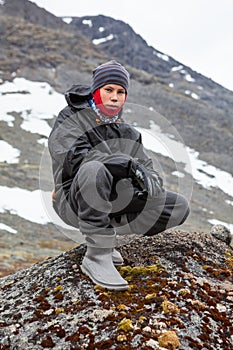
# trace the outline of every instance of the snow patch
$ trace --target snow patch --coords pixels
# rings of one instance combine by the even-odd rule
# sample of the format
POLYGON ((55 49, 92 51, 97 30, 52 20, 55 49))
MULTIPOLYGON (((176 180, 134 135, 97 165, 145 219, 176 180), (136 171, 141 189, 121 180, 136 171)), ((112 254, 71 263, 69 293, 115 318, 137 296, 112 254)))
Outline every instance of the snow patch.
POLYGON ((9 164, 14 164, 19 162, 20 151, 12 146, 10 144, 3 140, 0 140, 0 147, 1 151, 0 156, 0 162, 5 162, 9 164))
POLYGON ((12 110, 19 113, 23 111, 27 111, 31 110, 34 114, 38 114, 38 117, 42 119, 51 119, 54 117, 55 111, 59 112, 61 108, 65 107, 65 101, 63 95, 56 92, 49 84, 42 82, 35 82, 29 81, 23 78, 16 78, 11 82, 6 82, 0 86, 1 100, 1 114, 8 112, 12 110), (15 107, 8 107, 13 106, 15 107))
POLYGON ((44 136, 48 137, 51 131, 51 128, 45 120, 41 120, 36 117, 38 116, 30 115, 32 114, 25 112, 27 113, 23 113, 24 120, 21 125, 21 128, 26 131, 28 131, 32 133, 37 133, 44 136))
POLYGON ((178 171, 173 171, 172 174, 173 175, 177 177, 182 178, 186 176, 182 173, 178 171))
POLYGON ((0 119, 1 121, 5 121, 9 127, 13 127, 14 125, 14 123, 13 123, 15 119, 14 117, 8 114, 5 114, 1 116, 0 119))
POLYGON ((192 176, 194 180, 206 189, 210 190, 213 188, 218 188, 233 198, 233 175, 215 167, 200 159, 199 158, 199 152, 175 140, 172 135, 168 135, 163 133, 158 125, 157 126, 152 120, 150 124, 150 129, 138 127, 135 128, 142 134, 142 141, 146 149, 150 150, 154 152, 173 159, 177 163, 184 163, 184 171, 192 176))
POLYGON ((114 35, 112 34, 111 34, 106 37, 98 39, 93 39, 92 41, 94 45, 99 45, 106 42, 111 40, 114 39, 114 35))
POLYGON ((92 21, 90 20, 85 19, 81 22, 85 25, 88 25, 90 28, 93 27, 92 21))
POLYGON ((46 146, 45 147, 49 146, 48 145, 48 139, 46 138, 42 138, 37 141, 39 144, 46 146))
POLYGON ((6 121, 9 126, 13 126, 13 122, 15 119, 11 114, 14 112, 19 113, 24 120, 21 126, 24 130, 40 134, 47 137, 51 129, 45 119, 52 119, 65 105, 65 100, 63 95, 56 92, 49 84, 42 82, 35 82, 29 81, 23 78, 16 78, 11 82, 6 82, 0 86, 0 91, 1 111, 0 120, 6 121))
POLYGON ((8 231, 9 233, 16 234, 17 232, 18 231, 5 224, 1 223, 0 224, 0 230, 8 231))
POLYGON ((185 79, 189 82, 195 82, 195 80, 190 74, 186 74, 185 77, 185 79))
POLYGON ((161 53, 156 53, 157 57, 158 57, 163 60, 168 62, 169 60, 169 56, 166 55, 161 53))
POLYGON ((65 23, 70 24, 73 20, 73 18, 71 17, 64 17, 62 18, 65 23))
POLYGON ((179 71, 183 69, 183 65, 178 65, 180 66, 175 66, 171 68, 171 72, 174 72, 179 71))
POLYGON ((9 210, 11 214, 17 215, 27 220, 40 224, 45 224, 49 222, 48 218, 44 210, 41 199, 41 190, 29 191, 24 189, 18 188, 9 188, 4 186, 0 186, 1 193, 0 204, 0 213, 3 213, 9 210))
POLYGON ((183 65, 178 65, 180 66, 175 66, 171 68, 171 72, 179 72, 184 75, 185 75, 185 80, 189 82, 195 82, 195 79, 190 75, 192 74, 187 73, 187 72, 184 68, 183 70, 183 65))
POLYGON ((0 198, 0 213, 4 213, 7 211, 14 215, 17 215, 31 222, 39 224, 46 224, 52 222, 60 226, 70 230, 77 230, 72 227, 65 224, 58 216, 52 207, 51 192, 47 192, 39 190, 39 189, 32 191, 16 187, 11 188, 4 186, 0 186, 1 197, 0 198))
POLYGON ((201 98, 196 94, 197 93, 192 92, 189 90, 185 90, 185 94, 191 96, 192 98, 197 100, 201 98))

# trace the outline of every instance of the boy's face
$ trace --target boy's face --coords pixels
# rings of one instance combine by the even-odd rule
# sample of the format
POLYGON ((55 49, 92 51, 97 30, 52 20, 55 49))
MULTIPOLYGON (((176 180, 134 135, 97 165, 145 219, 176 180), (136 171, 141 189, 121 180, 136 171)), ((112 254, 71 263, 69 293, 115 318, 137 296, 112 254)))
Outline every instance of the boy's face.
POLYGON ((104 107, 108 109, 109 110, 114 110, 112 111, 119 109, 124 103, 126 99, 126 93, 124 88, 119 85, 113 84, 109 84, 100 88, 100 96, 104 107))

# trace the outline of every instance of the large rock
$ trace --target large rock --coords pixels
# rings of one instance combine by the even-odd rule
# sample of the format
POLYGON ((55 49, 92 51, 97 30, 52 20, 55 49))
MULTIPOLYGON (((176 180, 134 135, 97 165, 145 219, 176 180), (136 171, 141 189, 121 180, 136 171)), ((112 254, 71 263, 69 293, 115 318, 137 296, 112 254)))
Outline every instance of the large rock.
POLYGON ((86 248, 82 245, 57 257, 48 259, 29 268, 0 279, 1 292, 0 321, 0 349, 62 349, 160 349, 196 349, 231 350, 233 345, 232 328, 232 313, 233 291, 232 277, 233 255, 230 247, 210 234, 197 232, 173 231, 169 230, 154 237, 138 237, 119 248, 125 259, 125 266, 119 268, 121 273, 130 283, 130 290, 125 292, 111 292, 93 285, 91 281, 80 272, 79 266, 86 248))

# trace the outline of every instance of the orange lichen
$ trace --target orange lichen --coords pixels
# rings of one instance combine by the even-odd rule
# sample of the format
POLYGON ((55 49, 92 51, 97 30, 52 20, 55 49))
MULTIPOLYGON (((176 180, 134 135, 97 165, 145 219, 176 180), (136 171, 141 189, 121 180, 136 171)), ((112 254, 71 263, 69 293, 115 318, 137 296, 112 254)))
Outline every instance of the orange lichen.
POLYGON ((199 309, 203 310, 207 308, 207 306, 205 304, 198 300, 194 300, 190 303, 195 306, 196 305, 199 309))
POLYGON ((56 315, 57 314, 64 312, 64 309, 62 308, 56 308, 55 311, 56 315))
POLYGON ((126 275, 144 275, 148 274, 157 273, 163 269, 165 269, 160 265, 151 265, 149 266, 137 266, 133 267, 127 266, 120 267, 119 271, 120 271, 121 274, 126 275))
POLYGON ((124 334, 119 334, 117 337, 117 341, 119 342, 123 342, 127 340, 127 336, 124 334))
POLYGON ((152 300, 156 298, 157 297, 157 293, 149 293, 151 294, 147 294, 145 297, 145 300, 152 300))
POLYGON ((61 285, 58 285, 58 286, 54 288, 54 291, 55 293, 62 290, 63 289, 61 285))
POLYGON ((115 308, 120 311, 124 311, 129 309, 126 305, 122 304, 120 304, 115 308))
POLYGON ((177 348, 178 348, 182 345, 181 344, 177 335, 175 331, 166 331, 158 337, 159 346, 169 349, 174 350, 177 348))
POLYGON ((162 308, 165 314, 176 314, 180 312, 179 308, 178 307, 178 306, 171 302, 167 300, 164 300, 161 305, 162 308))
MULTIPOLYGON (((233 269, 233 254, 231 252, 227 252, 226 254, 227 258, 226 262, 229 267, 229 268, 233 269)), ((233 250, 233 247, 232 248, 233 250)))
POLYGON ((132 321, 130 319, 124 318, 123 318, 119 324, 118 326, 118 330, 124 330, 122 331, 128 332, 134 330, 134 328, 132 324, 132 321))
POLYGON ((95 291, 104 291, 105 289, 105 288, 99 285, 95 285, 94 288, 95 291))
POLYGON ((179 294, 183 295, 181 296, 187 296, 185 295, 190 294, 190 290, 188 289, 183 288, 179 290, 179 294))

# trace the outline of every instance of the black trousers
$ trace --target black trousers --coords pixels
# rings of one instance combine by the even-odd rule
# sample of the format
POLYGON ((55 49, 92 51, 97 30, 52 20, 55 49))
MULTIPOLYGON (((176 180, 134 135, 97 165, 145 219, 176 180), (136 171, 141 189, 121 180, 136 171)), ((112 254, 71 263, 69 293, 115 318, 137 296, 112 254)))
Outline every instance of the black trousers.
POLYGON ((101 163, 97 161, 90 161, 82 165, 72 183, 68 200, 73 211, 78 218, 80 231, 85 235, 92 234, 112 234, 114 227, 118 234, 125 234, 130 233, 146 235, 153 235, 163 231, 166 229, 177 226, 183 223, 189 214, 189 206, 185 197, 177 193, 169 191, 161 191, 156 198, 144 200, 137 197, 137 191, 132 185, 130 179, 125 179, 121 180, 115 184, 114 178, 105 166, 101 163))

